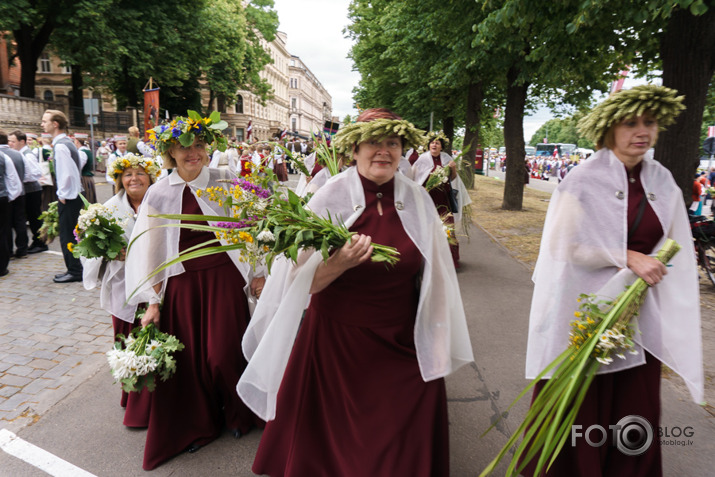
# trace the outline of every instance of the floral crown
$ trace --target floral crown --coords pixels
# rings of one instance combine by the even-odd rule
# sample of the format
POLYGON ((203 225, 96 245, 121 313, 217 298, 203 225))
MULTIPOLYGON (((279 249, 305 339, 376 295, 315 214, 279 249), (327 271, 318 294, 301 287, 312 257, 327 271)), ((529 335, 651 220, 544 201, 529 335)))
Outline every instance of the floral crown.
POLYGON ((185 147, 191 146, 197 137, 210 145, 223 152, 227 147, 227 140, 221 132, 229 126, 226 122, 220 119, 220 113, 214 110, 208 118, 203 118, 196 111, 188 110, 188 117, 177 117, 167 124, 163 124, 149 131, 149 139, 157 153, 163 155, 175 144, 179 144, 185 147))
POLYGON ((382 118, 366 122, 356 122, 343 127, 339 131, 334 137, 333 142, 337 151, 349 156, 353 145, 359 144, 369 140, 382 140, 389 136, 396 135, 403 137, 405 148, 416 147, 425 142, 424 131, 416 128, 413 124, 406 120, 398 120, 382 118))
POLYGON ((445 135, 443 131, 432 131, 427 134, 427 145, 436 140, 441 140, 445 148, 450 144, 449 138, 445 135))
POLYGON ((116 182, 121 176, 124 171, 129 168, 143 168, 148 175, 155 181, 160 169, 159 165, 153 159, 130 153, 123 157, 119 157, 110 164, 111 173, 116 182))
POLYGON ((614 125, 625 119, 641 116, 645 113, 651 114, 658 122, 658 126, 661 131, 674 122, 677 117, 685 107, 682 103, 684 96, 676 96, 677 90, 662 86, 650 85, 635 86, 629 90, 622 90, 615 93, 598 105, 578 123, 578 131, 587 138, 597 144, 602 141, 608 130, 614 125))

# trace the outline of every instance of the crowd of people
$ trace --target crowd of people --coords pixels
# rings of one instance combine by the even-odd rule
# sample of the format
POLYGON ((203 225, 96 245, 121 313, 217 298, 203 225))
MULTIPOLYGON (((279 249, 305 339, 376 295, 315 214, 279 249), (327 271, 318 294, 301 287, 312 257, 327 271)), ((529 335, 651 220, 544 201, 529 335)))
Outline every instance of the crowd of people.
MULTIPOLYGON (((115 260, 79 260, 67 251, 82 203, 80 193, 93 196, 93 159, 82 135, 67 136, 67 118, 59 111, 47 110, 41 122, 52 148, 52 165, 48 173, 44 144, 32 151, 23 132, 0 133, 0 274, 6 274, 12 227, 16 227, 15 257, 48 249, 37 237, 37 218, 49 186, 59 202, 59 233, 66 270, 53 278, 58 284, 83 280, 85 288, 101 287, 100 304, 111 316, 115 335, 151 323, 180 340, 186 348, 176 355, 176 373, 152 392, 121 393, 125 426, 147 429, 143 467, 150 471, 181 452, 194 453, 227 431, 237 439, 256 428, 264 428, 252 471, 273 476, 335 475, 449 476, 449 440, 445 376, 474 360, 458 283, 459 245, 444 234, 470 201, 443 133, 422 135, 393 111, 370 108, 331 139, 339 157, 338 174, 332 174, 316 150, 321 143, 275 140, 250 144, 229 140, 227 149, 213 148, 223 137, 203 119, 172 122, 175 134, 158 136, 151 146, 140 139, 137 130, 113 139, 114 152, 96 152, 105 162, 107 180, 117 193, 106 203, 124 218, 125 239, 133 245, 115 260), (295 155, 305 167, 296 190, 314 213, 346 226, 355 236, 326 259, 317 251, 301 251, 295 262, 279 255, 269 272, 265 265, 250 266, 236 249, 164 266, 182 252, 196 249, 216 237, 200 228, 208 221, 183 220, 184 227, 166 226, 180 222, 157 214, 227 216, 228 211, 199 192, 209 188, 229 190, 229 180, 258 170, 276 177, 273 188, 285 188, 295 155), (371 262, 372 242, 396 248, 400 258, 393 268, 371 262), (443 167, 445 181, 428 191, 426 182, 443 167), (177 137, 191 132, 194 141, 188 146, 177 137), (25 220, 29 219, 33 242, 29 244, 25 220), (140 324, 134 317, 143 310, 140 324)), ((689 252, 678 254, 669 270, 650 255, 669 236, 688 248, 690 237, 683 197, 669 172, 648 155, 660 131, 675 115, 660 106, 665 89, 648 87, 633 94, 619 93, 605 101, 637 102, 645 95, 649 106, 635 115, 623 116, 602 105, 593 110, 601 126, 588 132, 600 150, 576 169, 567 161, 527 163, 527 174, 569 170, 550 202, 536 271, 527 354, 527 377, 534 378, 568 344, 568 328, 579 293, 595 293, 605 285, 641 277, 652 287, 640 313, 639 354, 599 373, 585 398, 576 423, 609 425, 630 414, 644 415, 657 428, 660 412, 659 383, 661 362, 684 377, 696 401, 702 401, 703 381, 695 262, 689 252), (686 292, 690 300, 675 298, 686 292)), ((614 447, 565 446, 548 475, 662 475, 658 440, 642 456, 623 458, 614 447)))

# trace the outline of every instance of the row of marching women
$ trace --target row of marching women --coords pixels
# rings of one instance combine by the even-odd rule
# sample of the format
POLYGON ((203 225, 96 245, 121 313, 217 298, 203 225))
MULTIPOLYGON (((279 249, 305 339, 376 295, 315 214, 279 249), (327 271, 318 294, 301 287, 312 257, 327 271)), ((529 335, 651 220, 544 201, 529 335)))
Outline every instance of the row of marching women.
MULTIPOLYGON (((216 113, 205 119, 193 111, 151 131, 154 149, 171 173, 156 182, 156 161, 136 156, 116 160, 112 167, 117 193, 108 204, 127 217, 124 230, 128 244, 116 261, 85 261, 85 285, 102 284, 102 302, 128 350, 136 347, 130 328, 158 329, 175 352, 165 362, 167 374, 146 388, 122 396, 127 427, 147 427, 143 467, 150 471, 181 452, 195 453, 225 432, 237 439, 256 428, 263 429, 252 472, 274 476, 449 476, 449 427, 444 377, 474 360, 457 276, 458 246, 450 236, 469 202, 456 161, 443 151, 449 146, 442 134, 426 134, 388 109, 369 109, 335 135, 330 146, 317 144, 316 155, 302 157, 299 168, 305 176, 297 195, 268 169, 294 160, 293 153, 273 144, 217 157, 210 168, 209 149, 226 150, 225 124, 216 113), (244 151, 252 165, 250 174, 240 165, 244 151)), ((671 271, 650 255, 671 237, 687 248, 689 235, 682 195, 667 171, 647 154, 660 128, 672 122, 681 100, 665 87, 645 87, 631 93, 618 93, 584 119, 584 127, 602 150, 566 177, 555 193, 547 215, 542 249, 536 268, 527 357, 527 376, 535 378, 577 338, 568 332, 576 302, 606 286, 612 291, 640 277, 651 289, 637 318, 640 334, 621 331, 603 335, 605 341, 627 334, 630 354, 610 356, 609 346, 594 350, 603 366, 582 391, 582 408, 569 413, 579 425, 616 423, 626 415, 643 414, 656 427, 660 413, 658 381, 661 362, 684 377, 695 399, 701 401, 703 383, 695 264, 690 253, 676 254, 671 271)), ((662 475, 659 446, 657 442, 640 456, 617 455, 617 447, 564 446, 547 475, 662 475)), ((555 409, 570 408, 550 396, 551 373, 535 386, 533 409, 547 401, 555 409)), ((543 475, 538 452, 515 454, 514 464, 527 475, 543 475)), ((538 446, 545 432, 527 434, 522 446, 538 446)), ((124 383, 137 376, 121 375, 124 383)))

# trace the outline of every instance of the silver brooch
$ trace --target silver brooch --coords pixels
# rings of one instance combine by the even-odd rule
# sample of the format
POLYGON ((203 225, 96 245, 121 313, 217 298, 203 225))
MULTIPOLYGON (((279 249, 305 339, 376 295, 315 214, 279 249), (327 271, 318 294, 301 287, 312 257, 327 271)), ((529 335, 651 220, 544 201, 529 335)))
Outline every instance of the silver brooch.
POLYGON ((376 197, 379 199, 380 199, 384 196, 383 195, 381 192, 377 192, 379 193, 376 193, 376 197))
POLYGON ((625 195, 623 191, 619 191, 614 195, 620 200, 624 199, 625 195))
POLYGON ((354 206, 354 211, 357 211, 362 208, 362 205, 358 205, 360 204, 354 206))
POLYGON ((649 200, 654 201, 656 200, 656 195, 653 193, 648 193, 648 196, 647 196, 649 200))
POLYGON ((398 210, 403 210, 404 208, 404 204, 400 201, 396 201, 395 204, 395 208, 398 210))

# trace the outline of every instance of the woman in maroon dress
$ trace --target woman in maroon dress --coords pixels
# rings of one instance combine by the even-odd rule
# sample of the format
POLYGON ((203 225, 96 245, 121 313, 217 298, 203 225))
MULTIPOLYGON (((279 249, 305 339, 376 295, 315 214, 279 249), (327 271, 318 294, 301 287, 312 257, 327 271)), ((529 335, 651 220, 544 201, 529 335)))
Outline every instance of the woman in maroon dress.
MULTIPOLYGON (((458 213, 461 205, 455 202, 454 192, 452 181, 457 178, 457 165, 447 153, 443 152, 448 144, 448 140, 440 133, 431 133, 428 139, 428 150, 420 156, 413 166, 415 180, 425 185, 431 173, 439 166, 449 168, 449 180, 445 183, 430 190, 429 194, 433 201, 438 213, 446 224, 454 228, 455 223, 454 214, 458 213)), ((455 239, 450 244, 450 250, 455 268, 459 269, 459 244, 455 239)))
MULTIPOLYGON (((579 477, 657 477, 662 475, 661 451, 657 434, 660 422, 660 371, 662 362, 680 374, 688 385, 695 401, 702 401, 702 364, 697 272, 690 244, 692 240, 681 192, 669 171, 650 157, 649 150, 655 143, 660 128, 673 122, 681 99, 675 97, 676 92, 664 87, 640 86, 613 95, 584 119, 579 128, 600 148, 591 158, 568 174, 554 193, 546 219, 540 254, 536 266, 527 355, 527 377, 533 378, 568 345, 569 325, 580 293, 593 293, 611 297, 620 292, 639 276, 651 287, 636 319, 638 330, 634 338, 637 354, 615 357, 613 362, 602 366, 589 387, 575 421, 583 434, 571 434, 548 472, 539 475, 579 477), (675 239, 684 249, 673 258, 668 269, 652 255, 667 238, 675 239), (607 432, 603 445, 592 445, 582 436, 589 427, 598 425, 607 432), (650 426, 650 440, 645 426, 631 419, 634 415, 644 418, 650 426), (613 431, 618 424, 633 433, 625 435, 613 431)), ((534 476, 538 455, 526 467, 521 475, 534 476)), ((541 392, 543 380, 535 386, 534 399, 541 392)), ((591 441, 598 441, 603 436, 597 431, 591 434, 591 441)))
MULTIPOLYGON (((110 166, 111 175, 114 177, 116 194, 104 204, 112 211, 114 217, 122 221, 125 240, 131 236, 139 208, 148 189, 155 181, 159 169, 153 160, 132 154, 116 160, 110 166)), ((125 258, 123 252, 116 260, 108 261, 99 258, 91 259, 81 259, 83 264, 83 284, 86 289, 92 289, 101 284, 100 306, 111 314, 114 338, 119 334, 128 336, 137 325, 135 318, 138 305, 127 305, 125 289, 125 258)), ((121 392, 120 405, 126 409, 123 422, 125 426, 142 428, 148 426, 152 393, 147 390, 137 392, 121 392)))
POLYGON ((143 300, 150 303, 141 324, 154 323, 163 331, 175 336, 185 345, 185 349, 176 353, 176 372, 168 381, 158 383, 153 398, 143 465, 144 469, 151 470, 182 451, 194 452, 215 439, 226 429, 237 438, 262 422, 237 397, 235 385, 247 363, 235 343, 240 342, 250 318, 246 293, 258 294, 265 278, 254 278, 254 272, 236 256, 223 253, 197 258, 169 267, 144 284, 144 279, 166 260, 187 249, 216 238, 212 233, 173 227, 156 227, 170 221, 149 216, 157 214, 182 214, 225 215, 224 209, 196 193, 211 187, 225 187, 230 172, 208 168, 207 143, 215 140, 220 133, 207 127, 211 123, 203 119, 192 144, 186 148, 173 138, 185 133, 187 118, 177 118, 172 126, 179 131, 169 139, 157 138, 158 151, 164 153, 164 167, 175 169, 168 177, 154 185, 147 194, 139 214, 132 238, 136 240, 129 250, 127 288, 129 294, 138 289, 130 300, 143 300))
MULTIPOLYGON (((255 473, 277 476, 446 476, 449 472, 447 403, 443 376, 472 359, 461 300, 441 223, 425 190, 396 172, 404 145, 401 137, 395 135, 348 145, 357 165, 338 175, 317 192, 308 206, 317 213, 343 219, 356 236, 323 263, 319 254, 312 254, 299 273, 313 266, 314 274, 308 284, 312 297, 289 358, 277 396, 277 403, 269 402, 267 411, 254 393, 262 376, 245 374, 238 386, 240 395, 269 421, 264 432, 253 467, 255 473), (397 247, 401 258, 394 268, 370 261, 372 242, 397 247), (443 347, 450 335, 460 341, 443 347), (440 370, 430 368, 438 362, 440 370), (462 332, 448 332, 451 327, 462 332)), ((268 332, 253 356, 248 368, 266 366, 261 353, 272 356, 272 347, 280 348, 268 332)), ((283 295, 284 274, 291 266, 275 268, 267 284, 265 299, 274 294, 283 295)), ((381 119, 397 122, 402 119, 387 110, 367 110, 356 120, 358 125, 381 119)), ((257 316, 272 305, 270 300, 256 309, 257 316)), ((290 285, 285 296, 290 296, 296 288, 290 285)), ((277 312, 275 322, 288 315, 277 312)), ((297 278, 298 288, 304 280, 297 278)))

